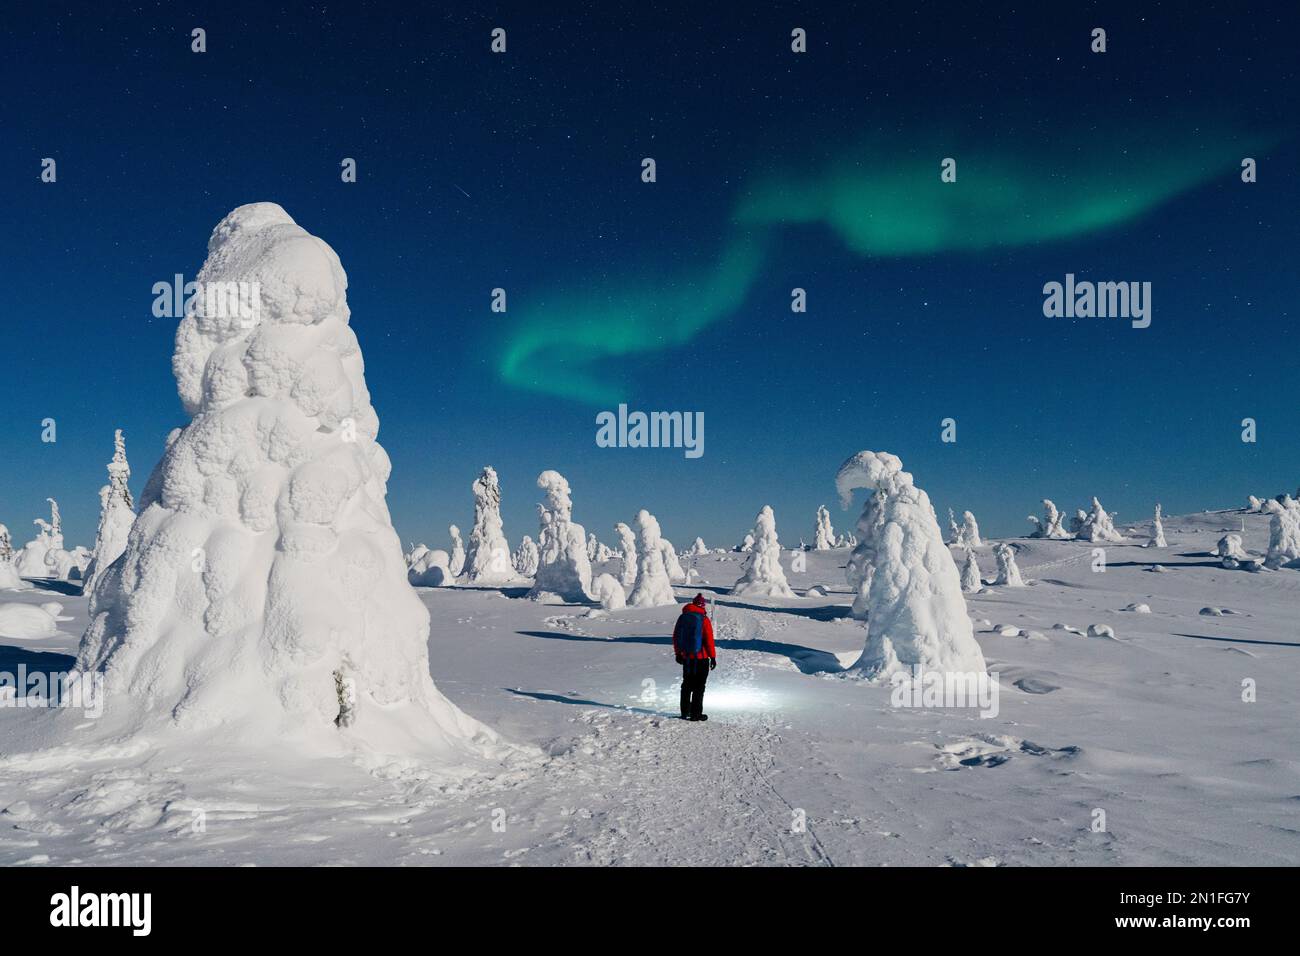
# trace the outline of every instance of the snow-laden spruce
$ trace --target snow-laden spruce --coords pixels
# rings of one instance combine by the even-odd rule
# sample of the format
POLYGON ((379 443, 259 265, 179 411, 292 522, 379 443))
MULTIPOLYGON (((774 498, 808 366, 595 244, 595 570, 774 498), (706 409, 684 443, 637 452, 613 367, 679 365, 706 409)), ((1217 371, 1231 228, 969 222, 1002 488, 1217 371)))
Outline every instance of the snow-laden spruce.
POLYGON ((772 508, 765 504, 756 516, 752 551, 743 574, 732 587, 731 594, 761 597, 795 597, 794 593, 789 586, 780 562, 780 547, 772 508))
MULTIPOLYGON (((859 620, 866 620, 869 611, 870 591, 874 569, 876 536, 883 526, 884 518, 885 493, 878 488, 870 493, 856 524, 857 540, 846 564, 846 581, 856 593, 849 616, 859 620)), ((844 493, 841 489, 840 493, 842 502, 844 493)))
POLYGON ((1096 496, 1092 498, 1092 511, 1086 514, 1079 512, 1081 518, 1076 534, 1077 538, 1095 543, 1112 542, 1120 542, 1124 540, 1123 536, 1116 530, 1113 521, 1113 516, 1106 512, 1096 496))
POLYGON ((1020 571, 1016 562, 1016 550, 1014 546, 1005 542, 994 545, 994 552, 997 564, 997 574, 994 584, 1000 586, 1021 587, 1025 586, 1020 571))
POLYGON ((686 574, 680 562, 673 545, 667 538, 661 537, 659 546, 663 556, 664 567, 671 583, 684 583, 686 579, 686 574))
POLYGON ((587 537, 586 548, 589 561, 596 561, 599 548, 599 542, 594 532, 590 532, 587 537))
POLYGON ((21 577, 44 578, 51 576, 51 566, 47 559, 52 552, 63 550, 63 540, 60 511, 56 500, 52 498, 46 498, 51 508, 51 520, 47 522, 39 517, 32 522, 38 529, 37 536, 26 544, 15 556, 14 563, 21 577))
POLYGON ((103 671, 108 694, 101 732, 220 728, 221 746, 289 739, 300 753, 403 754, 449 768, 452 756, 482 755, 498 738, 443 697, 430 677, 428 655, 429 613, 407 582, 404 557, 384 500, 391 462, 376 440, 379 425, 366 384, 358 340, 349 326, 345 272, 331 247, 301 228, 277 204, 261 203, 238 207, 216 226, 198 283, 246 283, 261 294, 254 315, 210 314, 201 295, 178 325, 172 366, 188 424, 174 432, 144 491, 126 550, 99 592, 98 611, 82 639, 76 666, 82 672, 103 671))
POLYGON ((1028 520, 1035 525, 1035 530, 1031 535, 1032 537, 1052 539, 1068 539, 1073 536, 1063 526, 1064 516, 1058 509, 1054 502, 1049 499, 1043 498, 1042 503, 1045 515, 1041 521, 1035 516, 1029 516, 1028 520))
POLYGON ((948 544, 955 547, 967 547, 964 528, 957 523, 953 509, 948 508, 948 544))
POLYGON ((635 535, 629 526, 624 523, 620 522, 614 528, 619 538, 620 582, 625 588, 634 586, 637 576, 637 544, 635 535))
POLYGON ((1146 547, 1153 547, 1164 548, 1168 546, 1165 538, 1162 517, 1162 510, 1161 506, 1158 502, 1155 506, 1153 521, 1152 532, 1146 547))
POLYGON ((524 535, 513 556, 512 562, 515 570, 520 576, 532 578, 536 573, 539 561, 539 552, 536 544, 529 535, 524 535))
POLYGON ((570 485, 558 471, 546 470, 539 475, 536 485, 546 493, 546 502, 538 506, 540 527, 539 542, 539 564, 529 598, 541 599, 549 594, 569 603, 581 603, 589 600, 592 571, 586 548, 586 532, 582 526, 572 521, 572 505, 570 485))
POLYGON ((964 593, 977 593, 983 590, 983 584, 978 563, 974 551, 966 548, 964 563, 961 572, 961 588, 964 593))
POLYGON ((638 513, 635 520, 637 531, 636 545, 637 551, 637 573, 634 586, 627 603, 636 607, 652 607, 675 604, 675 599, 664 560, 659 523, 656 518, 643 508, 638 513))
POLYGON ((1284 495, 1281 500, 1271 499, 1264 503, 1264 511, 1270 515, 1270 541, 1264 563, 1265 568, 1274 569, 1285 567, 1300 566, 1300 504, 1288 495, 1284 495))
POLYGON ((458 525, 452 524, 447 528, 451 542, 450 553, 450 571, 453 578, 458 578, 463 573, 466 560, 466 552, 458 525))
POLYGON ((134 502, 129 487, 130 470, 126 455, 122 430, 116 429, 114 439, 115 448, 113 457, 107 466, 109 484, 100 488, 101 511, 92 559, 86 573, 85 593, 91 594, 91 614, 97 609, 93 593, 98 583, 104 579, 110 567, 125 550, 131 526, 135 519, 134 502))
POLYGON ((742 541, 731 550, 737 553, 749 553, 753 550, 755 541, 753 529, 744 536, 742 541))
POLYGON ((488 585, 507 583, 515 578, 508 542, 503 532, 503 523, 500 512, 501 494, 498 476, 491 465, 485 466, 480 476, 473 481, 471 487, 474 497, 475 523, 470 535, 465 562, 465 572, 468 583, 488 585))
POLYGON ((702 538, 697 536, 688 552, 692 556, 699 556, 706 555, 710 553, 702 538))
POLYGON ((968 510, 963 513, 963 524, 961 530, 961 536, 965 546, 974 548, 983 546, 983 542, 978 524, 972 512, 968 510))
POLYGON ((856 489, 864 489, 870 494, 858 527, 863 555, 870 563, 866 645, 853 670, 869 679, 885 679, 919 665, 928 670, 970 673, 985 671, 984 657, 976 640, 962 593, 958 570, 945 543, 928 495, 916 486, 895 455, 864 450, 844 462, 835 481, 843 507, 849 507, 856 489))
POLYGON ((14 562, 15 553, 12 546, 12 540, 8 528, 0 523, 0 589, 25 589, 31 587, 28 583, 23 581, 14 562))
POLYGON ((824 551, 834 549, 836 543, 829 510, 823 504, 817 508, 813 549, 817 551, 824 551))

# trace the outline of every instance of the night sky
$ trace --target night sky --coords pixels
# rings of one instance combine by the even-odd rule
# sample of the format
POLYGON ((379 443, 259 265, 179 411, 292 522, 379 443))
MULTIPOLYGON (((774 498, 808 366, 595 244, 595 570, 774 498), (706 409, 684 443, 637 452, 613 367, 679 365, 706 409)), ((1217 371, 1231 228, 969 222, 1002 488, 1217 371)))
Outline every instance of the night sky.
POLYGON ((507 537, 537 536, 535 476, 559 469, 574 486, 575 519, 611 542, 613 524, 649 507, 676 544, 734 545, 763 504, 772 504, 784 543, 811 540, 815 507, 829 504, 838 529, 853 519, 834 504, 834 470, 862 448, 897 453, 940 511, 973 509, 987 534, 1023 534, 1045 495, 1070 513, 1096 493, 1122 524, 1147 519, 1157 499, 1168 513, 1233 506, 1300 485, 1296 312, 1300 158, 1295 3, 569 4, 533 4, 327 4, 278 13, 269 4, 16 6, 5 13, 0 185, 3 346, 0 517, 20 544, 58 497, 68 544, 92 544, 114 427, 124 428, 138 493, 171 428, 185 423, 170 369, 174 320, 152 316, 153 283, 198 272, 211 228, 236 205, 272 200, 340 254, 383 444, 394 462, 388 500, 401 539, 446 547, 446 524, 472 525, 471 481, 486 463, 501 473, 507 537), (639 410, 703 411, 706 451, 597 448, 595 414, 622 401, 639 410), (1152 323, 1043 317, 1043 286, 1065 278, 1152 283, 1152 323), (58 182, 41 183, 41 158, 57 159, 58 182), (807 289, 808 313, 791 312, 791 288, 807 289), (1241 182, 1240 160, 1258 160, 1258 183, 1241 182), (493 288, 507 289, 508 313, 489 311, 493 288), (790 51, 792 28, 808 31, 808 53, 790 51), (1107 29, 1107 53, 1090 52, 1092 28, 1107 29), (957 159, 957 183, 940 182, 942 158, 957 159), (507 53, 489 51, 492 28, 507 30, 507 53), (1241 442, 1242 418, 1258 420, 1258 442, 1241 442), (939 441, 943 418, 957 419, 957 443, 939 441), (207 30, 207 53, 190 52, 192 28, 207 30), (340 181, 343 158, 357 159, 358 182, 340 181), (641 182, 642 158, 656 159, 657 183, 641 182), (41 442, 42 419, 57 420, 58 442, 41 442))

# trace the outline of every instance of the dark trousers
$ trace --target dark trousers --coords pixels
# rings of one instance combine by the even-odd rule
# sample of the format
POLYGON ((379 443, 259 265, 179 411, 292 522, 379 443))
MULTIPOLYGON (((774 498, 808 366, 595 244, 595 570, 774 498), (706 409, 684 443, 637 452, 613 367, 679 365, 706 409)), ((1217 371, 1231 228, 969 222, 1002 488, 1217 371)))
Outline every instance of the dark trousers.
POLYGON ((710 668, 708 659, 688 659, 684 661, 680 700, 680 709, 682 718, 699 717, 703 712, 703 698, 710 668))

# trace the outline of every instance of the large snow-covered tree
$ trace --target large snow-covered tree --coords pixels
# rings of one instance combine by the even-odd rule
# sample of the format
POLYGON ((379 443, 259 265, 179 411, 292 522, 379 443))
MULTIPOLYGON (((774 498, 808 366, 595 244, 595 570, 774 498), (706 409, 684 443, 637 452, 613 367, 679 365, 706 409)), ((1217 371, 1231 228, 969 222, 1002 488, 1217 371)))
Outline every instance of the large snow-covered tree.
POLYGON ((675 604, 676 601, 665 565, 659 524, 656 518, 643 508, 638 513, 635 520, 637 531, 636 545, 637 549, 637 573, 633 589, 626 603, 636 607, 652 607, 675 604))
POLYGON ((572 521, 572 503, 570 485, 558 471, 546 470, 539 475, 536 485, 546 493, 546 502, 538 505, 540 526, 539 545, 539 563, 530 597, 538 600, 548 593, 568 602, 581 603, 589 600, 592 572, 590 561, 587 555, 585 529, 572 521))
POLYGON ((172 366, 188 423, 170 435, 165 453, 145 486, 126 550, 99 594, 98 610, 82 639, 76 668, 106 675, 105 729, 219 728, 222 745, 291 739, 301 752, 393 754, 442 761, 481 753, 499 743, 496 735, 451 704, 433 685, 428 658, 429 613, 408 583, 400 541, 392 527, 385 499, 391 461, 376 440, 378 428, 346 299, 347 277, 331 246, 303 230, 275 203, 257 203, 236 208, 214 228, 198 285, 239 283, 257 293, 251 313, 213 307, 209 297, 198 295, 177 328, 172 366))
POLYGON ((501 494, 498 475, 489 464, 471 485, 475 501, 475 523, 470 535, 464 567, 468 582, 474 584, 501 584, 514 579, 514 572, 508 542, 503 532, 503 524, 500 512, 501 494))
POLYGON ((780 546, 772 508, 766 504, 757 514, 754 529, 754 542, 750 558, 742 575, 733 586, 731 594, 764 597, 795 597, 794 593, 789 586, 780 562, 780 546))
POLYGON ((863 560, 869 561, 867 613, 868 634, 863 652, 853 669, 868 679, 884 679, 919 665, 928 670, 970 673, 985 671, 985 661, 975 637, 962 593, 958 570, 945 543, 928 496, 913 483, 912 475, 902 470, 901 460, 889 453, 862 451, 847 460, 838 471, 836 482, 843 507, 850 507, 855 489, 865 489, 870 497, 858 524, 863 560))

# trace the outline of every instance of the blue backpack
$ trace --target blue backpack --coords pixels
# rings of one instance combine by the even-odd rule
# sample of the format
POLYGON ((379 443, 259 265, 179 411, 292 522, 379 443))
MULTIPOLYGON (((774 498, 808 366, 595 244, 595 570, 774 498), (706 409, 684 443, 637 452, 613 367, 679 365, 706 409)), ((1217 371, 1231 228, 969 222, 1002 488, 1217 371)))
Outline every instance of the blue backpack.
POLYGON ((686 656, 697 655, 702 652, 704 644, 704 614, 687 611, 683 611, 676 624, 674 632, 674 641, 678 654, 686 656))

